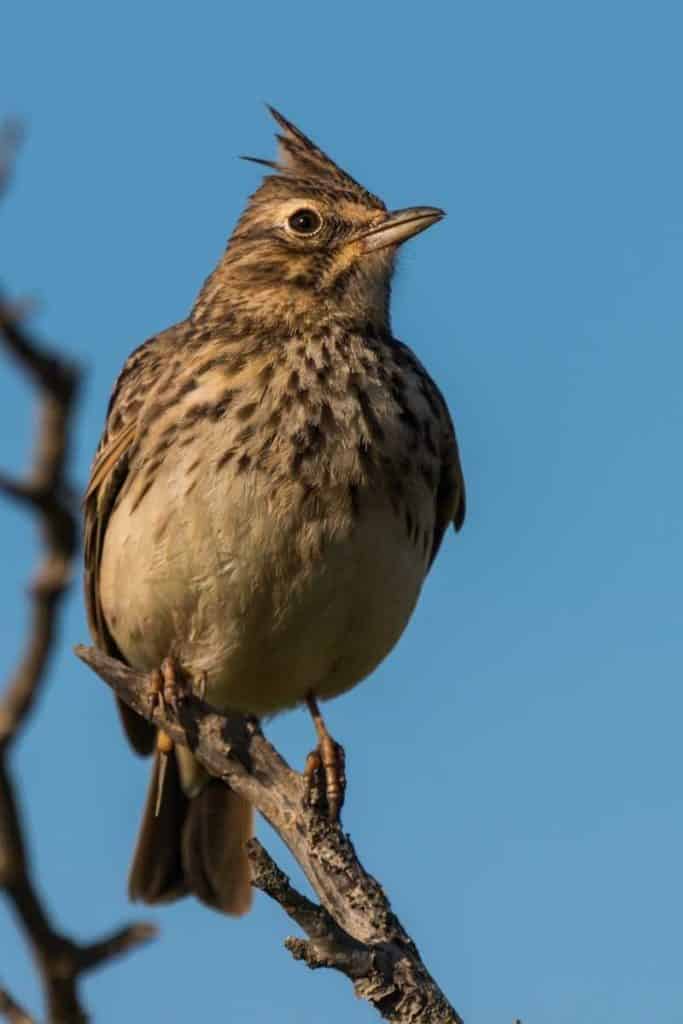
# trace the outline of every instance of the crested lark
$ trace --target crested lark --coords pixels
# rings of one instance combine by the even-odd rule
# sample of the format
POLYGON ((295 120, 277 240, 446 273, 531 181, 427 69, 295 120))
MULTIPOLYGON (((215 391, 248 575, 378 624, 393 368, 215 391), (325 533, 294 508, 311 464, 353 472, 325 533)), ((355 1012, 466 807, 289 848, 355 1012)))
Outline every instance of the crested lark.
MULTIPOLYGON (((465 491, 453 426, 442 395, 411 350, 392 336, 389 317, 390 284, 398 246, 443 217, 440 209, 417 207, 393 212, 344 172, 283 116, 271 111, 281 130, 277 162, 260 161, 272 170, 250 200, 219 263, 204 285, 188 318, 151 339, 131 353, 116 383, 85 500, 85 588, 90 627, 97 646, 139 669, 154 670, 164 663, 167 680, 177 668, 204 682, 206 699, 222 710, 267 715, 308 700, 318 731, 332 814, 339 797, 332 744, 315 702, 343 693, 368 675, 390 651, 405 628, 449 522, 459 529, 464 519, 465 491)), ((192 893, 208 904, 229 913, 244 913, 250 902, 249 870, 243 845, 252 828, 252 809, 223 784, 207 778, 186 749, 167 756, 147 723, 122 707, 123 723, 136 750, 147 754, 157 747, 155 769, 130 878, 130 895, 152 903, 192 893), (168 763, 160 794, 160 765, 168 763)))

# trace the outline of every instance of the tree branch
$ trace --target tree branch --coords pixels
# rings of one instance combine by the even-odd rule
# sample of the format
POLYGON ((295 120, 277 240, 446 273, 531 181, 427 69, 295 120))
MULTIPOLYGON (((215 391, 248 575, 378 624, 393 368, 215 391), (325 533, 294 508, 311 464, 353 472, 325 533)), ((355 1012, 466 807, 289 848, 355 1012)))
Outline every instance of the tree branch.
MULTIPOLYGON (((78 944, 54 928, 33 881, 17 797, 9 763, 10 750, 46 681, 48 663, 56 644, 61 600, 71 580, 73 560, 78 548, 78 524, 66 475, 71 425, 81 376, 76 367, 39 345, 25 330, 16 313, 0 296, 0 341, 33 380, 39 394, 39 421, 31 468, 25 479, 15 480, 0 475, 0 491, 36 511, 43 536, 43 556, 30 589, 31 613, 24 651, 0 701, 0 884, 31 946, 41 976, 50 1021, 68 1024, 87 1020, 79 998, 78 987, 81 974, 145 942, 156 933, 152 925, 136 924, 88 945, 78 944)), ((0 1012, 16 1024, 31 1020, 5 990, 0 993, 0 1012)), ((6 172, 0 156, 0 185, 6 172)))
POLYGON ((31 468, 25 480, 15 480, 0 474, 0 491, 32 508, 39 516, 44 546, 44 554, 31 587, 31 617, 24 654, 7 687, 0 708, 0 752, 4 753, 18 733, 23 720, 30 710, 46 677, 47 662, 54 645, 59 602, 70 581, 73 560, 78 548, 78 525, 65 472, 69 449, 69 430, 78 392, 80 374, 77 368, 42 348, 29 337, 18 320, 15 312, 0 294, 0 339, 9 353, 33 379, 39 392, 39 421, 31 468))
POLYGON ((174 742, 188 747, 208 772, 226 782, 235 792, 249 800, 279 834, 302 868, 322 904, 313 904, 290 886, 287 878, 255 840, 250 848, 254 884, 276 900, 307 934, 309 940, 288 939, 287 949, 312 967, 331 967, 345 974, 353 983, 356 993, 370 1002, 385 1019, 399 1024, 462 1024, 461 1019, 426 970, 416 946, 396 917, 380 884, 364 870, 347 835, 305 801, 303 778, 291 769, 251 719, 224 717, 192 694, 185 695, 174 710, 167 704, 160 708, 150 676, 135 671, 93 648, 78 646, 75 653, 100 676, 129 707, 167 733, 174 742))
POLYGON ((7 990, 0 988, 0 1014, 11 1024, 35 1024, 33 1018, 15 1001, 7 990))

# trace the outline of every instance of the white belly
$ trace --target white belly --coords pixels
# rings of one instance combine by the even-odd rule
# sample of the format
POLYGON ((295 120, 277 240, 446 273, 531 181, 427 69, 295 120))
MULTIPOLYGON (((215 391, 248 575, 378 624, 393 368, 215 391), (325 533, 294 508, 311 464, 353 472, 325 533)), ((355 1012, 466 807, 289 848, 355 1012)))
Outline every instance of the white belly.
MULTIPOLYGON (((110 631, 125 658, 138 669, 156 668, 167 655, 174 655, 189 673, 207 673, 207 698, 218 707, 260 714, 272 713, 300 701, 311 691, 324 699, 345 691, 370 673, 397 642, 415 606, 428 563, 424 540, 414 542, 407 536, 405 516, 394 511, 382 491, 361 493, 355 517, 334 513, 334 502, 314 521, 303 519, 296 502, 281 486, 275 494, 264 475, 220 472, 211 464, 193 477, 191 451, 165 462, 150 489, 133 513, 134 491, 125 492, 113 513, 106 532, 100 575, 101 600, 110 631)), ((422 539, 433 530, 433 503, 426 494, 412 515, 421 525, 422 539)))

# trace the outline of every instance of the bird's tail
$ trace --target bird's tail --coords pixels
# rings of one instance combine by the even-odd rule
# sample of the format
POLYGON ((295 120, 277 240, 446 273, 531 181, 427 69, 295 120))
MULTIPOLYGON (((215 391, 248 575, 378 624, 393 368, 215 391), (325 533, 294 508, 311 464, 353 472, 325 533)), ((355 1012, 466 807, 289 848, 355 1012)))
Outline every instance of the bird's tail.
POLYGON ((245 844, 253 833, 253 812, 251 806, 221 781, 204 776, 196 762, 192 761, 196 795, 187 796, 183 784, 187 775, 189 752, 179 749, 169 755, 156 754, 144 812, 129 877, 130 898, 152 904, 172 901, 190 893, 211 907, 231 915, 241 915, 247 912, 251 903, 250 871, 245 844), (162 791, 159 795, 159 775, 163 756, 168 756, 162 791))

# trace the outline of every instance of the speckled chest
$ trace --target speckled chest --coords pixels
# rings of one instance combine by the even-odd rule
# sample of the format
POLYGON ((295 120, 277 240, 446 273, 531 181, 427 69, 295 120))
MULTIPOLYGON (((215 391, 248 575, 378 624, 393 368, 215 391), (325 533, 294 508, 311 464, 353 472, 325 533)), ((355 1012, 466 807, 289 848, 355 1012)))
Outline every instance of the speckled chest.
POLYGON ((421 392, 422 380, 382 345, 349 334, 291 341, 276 349, 268 345, 246 357, 214 343, 203 347, 176 375, 172 366, 142 407, 139 440, 106 532, 100 582, 103 610, 118 647, 132 664, 150 668, 171 652, 189 669, 207 673, 209 698, 221 706, 266 713, 297 702, 312 688, 323 697, 344 691, 368 674, 395 644, 411 615, 426 572, 433 536, 438 469, 437 418, 421 392))
POLYGON ((133 511, 144 501, 163 465, 190 447, 195 457, 184 464, 189 488, 211 465, 232 477, 261 477, 263 485, 285 490, 304 518, 321 518, 331 504, 353 521, 359 514, 367 491, 384 491, 395 515, 403 519, 407 541, 430 548, 432 523, 418 512, 436 496, 440 466, 441 410, 427 377, 405 347, 367 326, 363 332, 329 324, 274 343, 272 337, 240 346, 219 336, 193 339, 170 358, 141 407, 138 441, 122 496, 130 489, 133 511))

